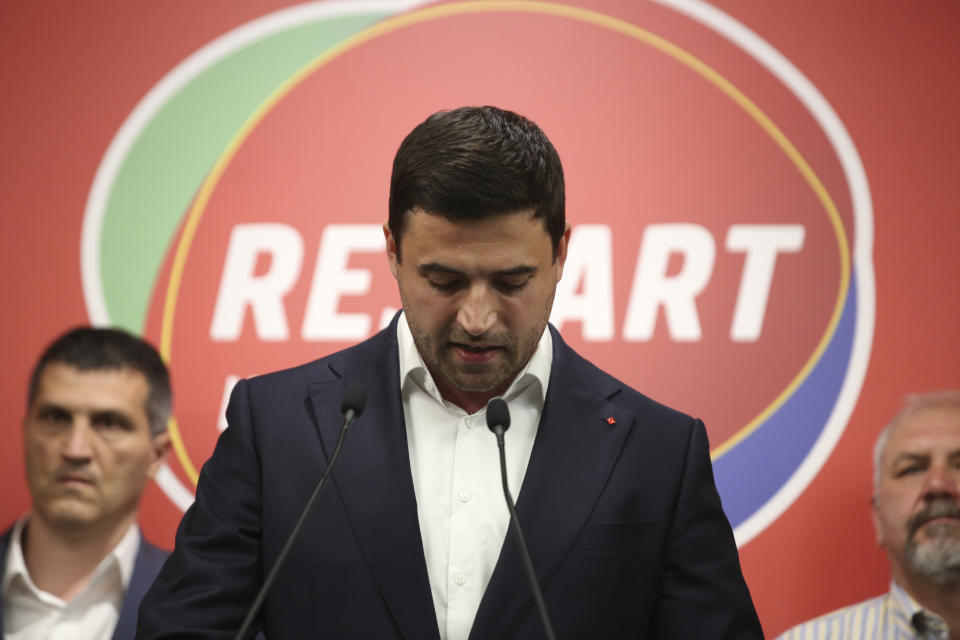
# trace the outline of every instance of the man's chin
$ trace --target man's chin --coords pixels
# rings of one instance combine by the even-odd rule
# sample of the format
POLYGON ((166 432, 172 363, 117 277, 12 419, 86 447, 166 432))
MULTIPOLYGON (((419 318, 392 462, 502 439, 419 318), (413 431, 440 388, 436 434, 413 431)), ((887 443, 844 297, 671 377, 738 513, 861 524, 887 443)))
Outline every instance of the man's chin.
POLYGON ((449 385, 459 391, 466 393, 488 393, 501 387, 511 379, 511 373, 509 368, 500 363, 458 363, 454 365, 448 364, 440 373, 449 385))
POLYGON ((499 380, 481 379, 471 379, 465 376, 462 376, 449 381, 453 388, 463 393, 490 393, 495 391, 504 383, 499 380))
POLYGON ((42 509, 42 517, 52 525, 64 530, 74 530, 86 528, 99 517, 99 509, 89 501, 73 498, 63 498, 52 501, 42 509))
POLYGON ((916 539, 908 545, 907 552, 908 564, 918 573, 939 584, 952 584, 960 580, 960 536, 955 531, 947 536, 938 523, 932 523, 923 528, 932 530, 923 532, 922 538, 916 539))

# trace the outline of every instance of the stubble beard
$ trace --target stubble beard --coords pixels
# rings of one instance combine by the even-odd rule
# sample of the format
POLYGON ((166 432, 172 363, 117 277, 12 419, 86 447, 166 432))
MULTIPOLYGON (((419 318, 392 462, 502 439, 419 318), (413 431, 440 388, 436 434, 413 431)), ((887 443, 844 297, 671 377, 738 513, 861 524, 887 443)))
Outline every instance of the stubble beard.
POLYGON ((467 393, 488 393, 499 388, 512 380, 526 364, 535 351, 546 324, 545 320, 519 340, 508 334, 486 334, 477 338, 454 331, 446 331, 442 336, 432 336, 414 326, 407 318, 417 348, 432 375, 440 377, 456 390, 467 393), (481 344, 496 344, 500 349, 503 357, 487 363, 453 363, 451 341, 468 345, 473 342, 481 344))
POLYGON ((461 330, 449 329, 438 335, 431 335, 428 330, 422 328, 414 317, 406 311, 409 307, 402 285, 399 292, 407 323, 419 354, 432 375, 441 377, 456 390, 467 393, 490 393, 514 378, 527 363, 537 348, 542 334, 546 330, 555 295, 555 288, 549 294, 542 317, 532 330, 518 339, 508 333, 473 336, 461 330), (452 363, 450 357, 450 342, 488 344, 493 344, 501 347, 505 356, 500 363, 460 363, 460 367, 452 363))
POLYGON ((28 460, 27 465, 28 484, 33 500, 32 510, 36 517, 40 518, 52 528, 66 530, 77 530, 87 525, 96 509, 96 494, 96 487, 91 486, 85 489, 70 487, 58 486, 55 478, 61 469, 46 473, 39 471, 28 460))
POLYGON ((97 521, 99 514, 98 505, 90 499, 77 496, 62 495, 52 499, 48 499, 43 502, 35 501, 33 511, 36 516, 44 520, 49 528, 63 532, 72 532, 83 531, 97 521))

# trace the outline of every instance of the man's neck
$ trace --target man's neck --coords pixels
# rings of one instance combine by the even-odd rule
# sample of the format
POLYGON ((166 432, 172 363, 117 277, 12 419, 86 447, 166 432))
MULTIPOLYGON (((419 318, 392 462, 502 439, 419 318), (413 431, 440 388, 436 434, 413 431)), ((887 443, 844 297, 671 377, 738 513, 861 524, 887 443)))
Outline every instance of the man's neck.
POLYGON ((67 602, 81 592, 89 583, 100 562, 117 546, 135 520, 135 514, 108 528, 78 532, 70 531, 60 531, 50 526, 34 513, 27 522, 21 541, 25 563, 31 579, 38 588, 67 602))

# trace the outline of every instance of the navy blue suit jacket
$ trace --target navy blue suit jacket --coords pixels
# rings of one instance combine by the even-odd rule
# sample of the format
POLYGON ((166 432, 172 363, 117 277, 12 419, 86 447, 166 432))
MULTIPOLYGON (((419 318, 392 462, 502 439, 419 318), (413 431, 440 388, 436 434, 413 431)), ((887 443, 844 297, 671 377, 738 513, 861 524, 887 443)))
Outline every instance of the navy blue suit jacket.
MULTIPOLYGON (((351 638, 429 640, 439 637, 424 557, 408 455, 400 389, 395 320, 388 329, 361 344, 306 365, 237 383, 227 411, 229 424, 200 475, 196 501, 180 523, 175 550, 143 602, 137 638, 232 638, 322 473, 339 434, 341 397, 347 383, 359 380, 367 389, 367 408, 348 433, 333 477, 267 598, 260 620, 267 638, 351 638)), ((554 349, 552 371, 543 414, 518 500, 518 513, 558 638, 758 639, 763 636, 741 571, 735 543, 714 485, 703 423, 656 403, 594 367, 568 347, 552 327, 554 349)), ((544 637, 513 537, 509 532, 474 622, 471 640, 544 637)))
MULTIPOLYGON (((141 537, 130 582, 124 595, 117 624, 111 640, 133 640, 136 630, 138 610, 144 595, 156 577, 168 555, 167 552, 151 544, 141 537)), ((5 571, 5 560, 12 529, 8 529, 0 539, 0 560, 3 564, 4 571, 0 573, 1 577, 5 571)), ((0 593, 0 638, 4 632, 2 612, 3 599, 0 593)))

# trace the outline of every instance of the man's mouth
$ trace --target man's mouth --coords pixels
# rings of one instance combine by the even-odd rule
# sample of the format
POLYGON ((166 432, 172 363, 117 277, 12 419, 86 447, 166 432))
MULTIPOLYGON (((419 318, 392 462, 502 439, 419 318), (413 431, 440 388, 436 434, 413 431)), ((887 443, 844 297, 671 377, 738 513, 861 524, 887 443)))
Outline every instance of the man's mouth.
POLYGON ((454 342, 450 344, 454 350, 462 360, 473 363, 478 363, 487 362, 498 354, 503 348, 495 345, 485 345, 467 344, 454 342))
POLYGON ((924 520, 919 524, 922 526, 933 523, 956 522, 960 522, 960 517, 951 515, 941 515, 928 518, 924 520))
POLYGON ((457 347, 470 351, 480 352, 489 350, 499 348, 498 346, 494 345, 480 345, 472 344, 456 343, 452 343, 457 347))
POLYGON ((69 486, 90 486, 94 484, 93 479, 87 475, 79 474, 62 474, 55 477, 58 483, 59 484, 69 486))
POLYGON ((910 520, 910 528, 911 532, 915 532, 922 527, 933 524, 960 524, 960 507, 951 501, 942 500, 931 504, 913 516, 910 520))

